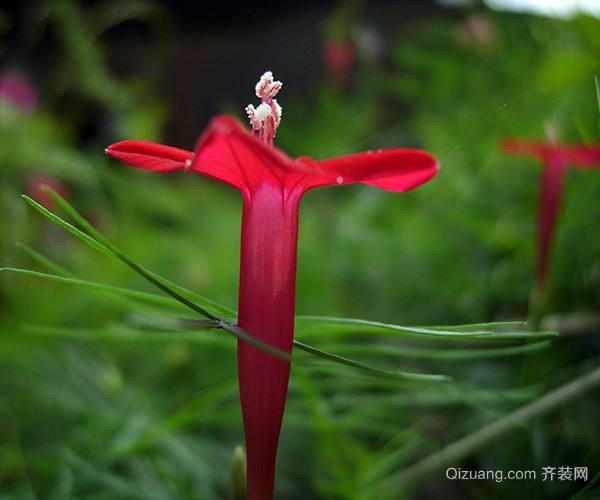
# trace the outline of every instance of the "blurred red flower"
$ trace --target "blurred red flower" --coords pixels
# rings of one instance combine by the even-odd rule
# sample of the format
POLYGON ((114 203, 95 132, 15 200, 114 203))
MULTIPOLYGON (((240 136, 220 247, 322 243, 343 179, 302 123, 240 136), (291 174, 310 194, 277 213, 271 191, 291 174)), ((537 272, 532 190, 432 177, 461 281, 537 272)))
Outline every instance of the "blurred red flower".
POLYGON ((352 73, 356 60, 356 51, 352 41, 345 39, 333 39, 325 42, 323 49, 323 57, 327 70, 328 75, 331 81, 336 85, 343 88, 347 87, 351 83, 352 73))
POLYGON ((52 207, 56 205, 54 200, 44 189, 45 187, 49 187, 63 198, 67 199, 70 197, 67 189, 63 183, 55 178, 41 174, 35 174, 28 177, 26 181, 26 191, 30 197, 45 206, 52 207))
POLYGON ((26 77, 14 71, 11 71, 0 74, 0 101, 11 103, 23 111, 30 113, 34 112, 37 107, 37 94, 34 87, 26 77))
POLYGON ((537 222, 537 260, 535 277, 537 290, 542 291, 545 286, 550 253, 559 209, 562 196, 562 189, 566 168, 570 166, 587 169, 600 165, 600 145, 562 145, 553 140, 546 142, 540 142, 511 139, 507 139, 501 142, 501 148, 506 154, 515 155, 531 156, 539 160, 543 168, 541 176, 537 222))

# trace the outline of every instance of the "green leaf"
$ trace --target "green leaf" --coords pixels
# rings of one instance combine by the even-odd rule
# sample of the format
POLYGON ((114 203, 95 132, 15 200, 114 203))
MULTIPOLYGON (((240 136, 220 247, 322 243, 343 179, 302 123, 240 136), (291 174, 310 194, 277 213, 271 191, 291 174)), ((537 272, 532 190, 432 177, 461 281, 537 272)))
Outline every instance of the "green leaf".
POLYGON ((332 317, 306 316, 300 316, 296 318, 296 329, 298 333, 306 336, 312 334, 319 333, 379 333, 383 332, 387 333, 391 332, 433 336, 452 337, 466 337, 494 335, 492 331, 479 330, 464 332, 455 332, 455 331, 398 325, 359 319, 332 317))
POLYGON ((131 341, 140 343, 157 342, 159 343, 181 341, 198 343, 231 349, 235 348, 235 343, 231 342, 229 336, 215 335, 208 335, 198 332, 183 331, 179 332, 165 331, 150 331, 136 329, 115 325, 108 328, 93 329, 77 327, 78 328, 56 327, 29 324, 22 326, 19 332, 24 335, 51 339, 55 338, 85 340, 129 342, 131 341))
POLYGON ((68 202, 48 186, 46 186, 42 189, 76 222, 84 229, 99 243, 108 250, 113 258, 117 258, 151 282, 155 281, 167 288, 171 289, 184 298, 197 303, 201 304, 207 313, 206 309, 212 309, 217 313, 230 317, 236 315, 236 311, 174 283, 134 262, 130 259, 104 236, 68 202))
MULTIPOLYGON (((241 339, 248 342, 265 351, 287 360, 291 360, 290 355, 258 340, 229 320, 222 318, 195 302, 191 297, 196 297, 210 306, 222 307, 215 303, 168 281, 134 262, 100 233, 64 199, 46 186, 45 191, 82 227, 89 233, 84 233, 27 196, 23 196, 27 202, 45 216, 103 253, 121 261, 149 282, 180 304, 207 318, 207 320, 179 320, 179 326, 190 326, 198 328, 220 328, 241 339)), ((489 330, 482 330, 481 327, 489 327, 491 323, 447 327, 411 327, 365 320, 331 317, 299 316, 297 320, 297 331, 304 335, 328 333, 378 333, 382 334, 397 333, 422 335, 434 337, 502 338, 521 334, 496 334, 489 330)), ((296 340, 294 346, 310 354, 323 359, 376 375, 414 381, 448 381, 448 376, 412 373, 379 368, 314 347, 296 340)), ((157 301, 156 296, 142 292, 66 277, 13 268, 7 268, 3 270, 23 273, 32 276, 109 292, 140 300, 157 301)), ((502 322, 494 325, 503 327, 515 326, 515 322, 502 322)), ((169 299, 158 300, 161 305, 172 304, 169 299)), ((229 314, 233 313, 232 309, 224 308, 229 314)))
POLYGON ((83 226, 100 239, 101 243, 87 234, 81 231, 59 217, 26 195, 22 195, 26 201, 42 214, 95 248, 109 256, 117 258, 152 284, 177 301, 199 314, 218 323, 220 328, 224 329, 238 338, 247 342, 262 350, 290 362, 291 358, 289 354, 257 339, 237 326, 223 319, 186 297, 182 295, 165 280, 150 272, 128 258, 116 247, 105 238, 66 201, 47 186, 45 190, 70 214, 83 226))
POLYGON ((48 280, 60 283, 83 287, 94 290, 113 293, 127 297, 139 300, 152 304, 171 307, 176 306, 181 306, 178 302, 164 296, 128 289, 75 278, 45 273, 26 269, 6 267, 0 269, 0 271, 17 273, 32 277, 48 280))
POLYGON ((103 245, 90 236, 56 215, 28 196, 22 193, 22 198, 37 211, 45 217, 69 232, 91 247, 108 257, 114 258, 113 254, 103 245))
POLYGON ((297 316, 296 321, 296 331, 299 336, 306 337, 324 334, 373 334, 377 335, 406 334, 419 335, 432 338, 440 338, 500 340, 517 340, 522 339, 555 337, 559 334, 553 331, 543 332, 495 332, 491 330, 481 330, 480 327, 493 327, 522 326, 526 323, 519 322, 481 323, 469 325, 459 325, 455 327, 428 327, 406 326, 359 319, 332 317, 306 316, 297 316))
POLYGON ((546 349, 553 344, 549 341, 542 341, 529 344, 501 347, 496 346, 483 349, 434 349, 400 348, 394 345, 378 343, 377 344, 365 343, 349 345, 333 344, 326 346, 330 349, 345 354, 358 354, 368 356, 378 356, 404 358, 415 360, 444 361, 453 361, 476 360, 505 357, 528 354, 546 349))
POLYGON ((380 376, 395 378, 412 381, 429 382, 447 382, 452 379, 445 375, 412 373, 393 370, 381 369, 338 355, 322 350, 295 340, 293 345, 302 350, 318 357, 369 373, 380 376))
MULTIPOLYGON (((220 336, 214 335, 208 335, 204 332, 197 331, 164 331, 160 330, 161 325, 155 325, 160 329, 156 331, 149 331, 120 327, 113 327, 109 329, 70 328, 58 327, 49 327, 37 325, 27 325, 22 328, 22 333, 29 335, 52 338, 52 337, 88 340, 132 341, 141 342, 154 341, 163 342, 184 341, 205 343, 215 345, 234 348, 235 344, 220 336)), ((325 351, 298 341, 294 341, 294 346, 316 357, 374 375, 416 382, 446 382, 452 380, 444 375, 437 375, 414 373, 386 369, 382 369, 325 351)), ((296 363, 304 364, 302 360, 295 360, 296 363)))
POLYGON ((459 325, 425 326, 425 328, 429 328, 433 330, 465 331, 470 331, 484 329, 514 328, 527 328, 527 322, 523 321, 500 321, 498 322, 486 322, 466 324, 459 325))
POLYGON ((45 256, 35 250, 24 243, 19 242, 15 245, 20 249, 33 260, 52 271, 58 275, 68 276, 72 276, 69 271, 45 256))

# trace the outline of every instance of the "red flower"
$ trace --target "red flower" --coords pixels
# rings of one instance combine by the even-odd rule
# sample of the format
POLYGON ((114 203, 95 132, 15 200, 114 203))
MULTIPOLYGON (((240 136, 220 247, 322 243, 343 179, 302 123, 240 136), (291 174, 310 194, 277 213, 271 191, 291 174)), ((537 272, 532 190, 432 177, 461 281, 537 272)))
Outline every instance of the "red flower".
MULTIPOLYGON (((263 341, 289 353, 292 349, 294 321, 298 211, 301 197, 311 188, 358 183, 367 184, 391 191, 408 191, 428 181, 437 173, 436 160, 428 154, 417 150, 401 149, 363 153, 320 161, 304 157, 293 159, 280 150, 270 145, 281 116, 281 109, 273 97, 282 84, 273 81, 270 72, 264 74, 256 89, 263 103, 255 109, 250 105, 247 110, 255 133, 250 134, 233 118, 223 116, 214 118, 197 142, 194 153, 176 148, 144 142, 126 141, 112 145, 106 150, 109 155, 131 166, 158 172, 181 170, 198 173, 233 186, 242 193, 243 203, 238 325, 263 341)), ((240 340, 238 344, 238 372, 248 460, 248 498, 255 500, 272 498, 276 455, 288 384, 290 364, 240 340)))
POLYGON ((69 199, 69 192, 62 182, 52 177, 46 175, 36 174, 28 177, 26 181, 26 191, 32 198, 46 206, 49 207, 55 206, 55 200, 45 191, 45 187, 49 187, 55 192, 59 194, 62 198, 69 199))
POLYGON ((344 39, 335 39, 326 41, 323 47, 323 57, 329 76, 333 83, 342 88, 347 87, 351 80, 352 72, 356 59, 356 52, 354 46, 351 41, 344 39))
POLYGON ((541 178, 538 213, 538 234, 537 238, 538 250, 536 269, 536 287, 540 292, 544 289, 551 247, 562 194, 563 177, 568 166, 572 166, 587 169, 600 165, 600 145, 560 145, 555 141, 543 142, 523 141, 512 139, 502 141, 501 147, 506 154, 530 156, 537 158, 542 164, 543 168, 541 178))
POLYGON ((6 72, 0 74, 0 101, 8 102, 14 105, 23 111, 30 113, 34 112, 37 106, 37 97, 35 89, 28 79, 16 72, 6 72))

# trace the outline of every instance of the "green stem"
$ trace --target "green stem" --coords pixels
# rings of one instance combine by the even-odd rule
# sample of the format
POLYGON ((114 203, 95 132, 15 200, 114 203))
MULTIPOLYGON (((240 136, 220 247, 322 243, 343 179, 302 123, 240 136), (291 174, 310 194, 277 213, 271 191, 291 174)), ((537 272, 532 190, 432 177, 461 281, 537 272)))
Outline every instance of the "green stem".
POLYGON ((600 384, 600 366, 590 372, 575 379, 551 391, 535 401, 520 408, 506 416, 458 440, 408 468, 383 486, 387 488, 397 490, 414 484, 424 477, 451 465, 457 465, 463 459, 492 441, 516 429, 521 428, 531 419, 545 414, 583 395, 600 384))

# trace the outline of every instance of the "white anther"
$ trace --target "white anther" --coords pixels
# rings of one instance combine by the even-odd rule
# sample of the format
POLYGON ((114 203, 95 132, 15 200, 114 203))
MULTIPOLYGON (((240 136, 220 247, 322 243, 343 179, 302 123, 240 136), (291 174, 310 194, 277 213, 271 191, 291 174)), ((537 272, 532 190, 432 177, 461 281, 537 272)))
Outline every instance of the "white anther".
POLYGON ((337 184, 342 184, 344 181, 343 177, 339 176, 336 179, 337 184))
POLYGON ((264 118, 260 119, 257 115, 258 108, 257 110, 251 103, 245 109, 251 125, 254 130, 259 130, 263 127, 264 123, 264 118))
POLYGON ((282 108, 277 101, 273 98, 282 87, 282 83, 278 81, 274 81, 272 72, 266 71, 261 77, 255 88, 256 94, 261 100, 261 104, 255 108, 252 104, 248 105, 245 109, 251 125, 256 137, 258 137, 264 142, 272 145, 276 132, 281 120, 282 114, 282 108))
POLYGON ((282 86, 282 82, 273 80, 273 75, 271 71, 267 71, 262 75, 260 79, 257 83, 255 87, 256 94, 260 99, 265 100, 271 99, 278 93, 282 86))
POLYGON ((274 119, 275 129, 279 126, 281 120, 282 114, 282 108, 278 103, 276 99, 272 99, 272 112, 274 119))
POLYGON ((264 123, 269 116, 271 116, 271 108, 268 104, 264 103, 262 103, 256 108, 254 116, 256 120, 260 121, 261 124, 265 124, 264 123))

